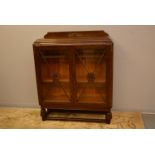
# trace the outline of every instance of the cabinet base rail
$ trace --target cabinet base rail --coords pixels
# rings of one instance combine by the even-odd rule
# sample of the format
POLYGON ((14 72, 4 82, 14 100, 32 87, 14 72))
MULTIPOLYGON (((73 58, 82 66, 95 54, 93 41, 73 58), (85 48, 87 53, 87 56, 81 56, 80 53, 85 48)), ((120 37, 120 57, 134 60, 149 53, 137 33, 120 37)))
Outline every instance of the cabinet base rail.
POLYGON ((111 111, 105 112, 101 111, 97 112, 93 111, 73 110, 54 109, 50 109, 44 108, 42 106, 41 111, 41 116, 43 121, 47 120, 64 121, 72 121, 89 122, 94 122, 110 124, 112 118, 112 114, 111 111))

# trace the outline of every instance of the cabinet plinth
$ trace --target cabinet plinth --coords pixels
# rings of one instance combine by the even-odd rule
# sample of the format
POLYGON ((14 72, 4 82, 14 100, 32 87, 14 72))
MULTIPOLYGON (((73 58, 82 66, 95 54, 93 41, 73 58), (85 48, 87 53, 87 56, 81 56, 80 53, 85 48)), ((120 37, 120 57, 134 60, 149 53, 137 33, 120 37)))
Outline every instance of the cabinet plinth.
POLYGON ((85 121, 90 121, 110 123, 112 116, 111 112, 112 104, 113 63, 113 43, 109 38, 108 34, 103 31, 79 31, 75 32, 49 32, 45 35, 43 39, 38 39, 33 43, 33 47, 35 63, 37 86, 38 93, 39 103, 41 107, 41 114, 42 120, 62 120, 85 121))

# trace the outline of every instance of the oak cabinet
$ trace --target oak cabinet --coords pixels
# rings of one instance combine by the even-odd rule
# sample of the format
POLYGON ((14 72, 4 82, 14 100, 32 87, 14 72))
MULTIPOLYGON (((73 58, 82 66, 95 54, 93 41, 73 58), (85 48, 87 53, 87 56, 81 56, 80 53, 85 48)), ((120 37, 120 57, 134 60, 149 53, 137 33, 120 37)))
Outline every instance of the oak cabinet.
POLYGON ((38 93, 39 103, 41 107, 41 116, 43 120, 51 119, 52 120, 63 120, 94 121, 110 123, 112 117, 111 110, 112 106, 112 102, 113 62, 113 44, 108 35, 108 34, 103 31, 76 31, 72 32, 49 32, 45 35, 43 39, 39 39, 34 42, 33 45, 35 64, 37 85, 38 93), (55 112, 60 113, 55 116, 55 112), (68 114, 63 116, 62 113, 68 114), (99 117, 95 117, 98 113, 99 117), (84 115, 87 114, 87 117, 84 115))

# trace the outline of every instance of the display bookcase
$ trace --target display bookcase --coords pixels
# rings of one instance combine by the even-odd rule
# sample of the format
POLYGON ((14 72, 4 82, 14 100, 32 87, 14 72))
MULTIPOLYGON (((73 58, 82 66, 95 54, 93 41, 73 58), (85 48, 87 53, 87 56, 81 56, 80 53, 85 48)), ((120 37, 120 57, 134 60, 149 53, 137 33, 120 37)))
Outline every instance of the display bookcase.
POLYGON ((39 103, 41 107, 41 115, 43 120, 61 120, 94 121, 110 123, 112 116, 111 112, 112 104, 112 89, 113 59, 113 43, 109 38, 108 34, 103 31, 79 31, 75 32, 49 32, 45 35, 43 39, 39 39, 35 41, 33 45, 35 62, 36 74, 38 93, 39 103), (97 118, 96 115, 100 115, 97 118))

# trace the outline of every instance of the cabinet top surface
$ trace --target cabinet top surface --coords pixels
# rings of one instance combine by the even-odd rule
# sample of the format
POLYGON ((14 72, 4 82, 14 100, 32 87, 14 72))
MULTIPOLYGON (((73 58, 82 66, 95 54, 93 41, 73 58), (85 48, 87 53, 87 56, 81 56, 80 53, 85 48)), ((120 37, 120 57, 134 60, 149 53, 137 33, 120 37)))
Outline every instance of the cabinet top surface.
POLYGON ((44 37, 44 38, 36 40, 34 43, 34 45, 39 46, 46 46, 63 45, 97 45, 112 44, 112 41, 110 39, 108 34, 103 31, 72 31, 68 32, 48 32, 44 37))

